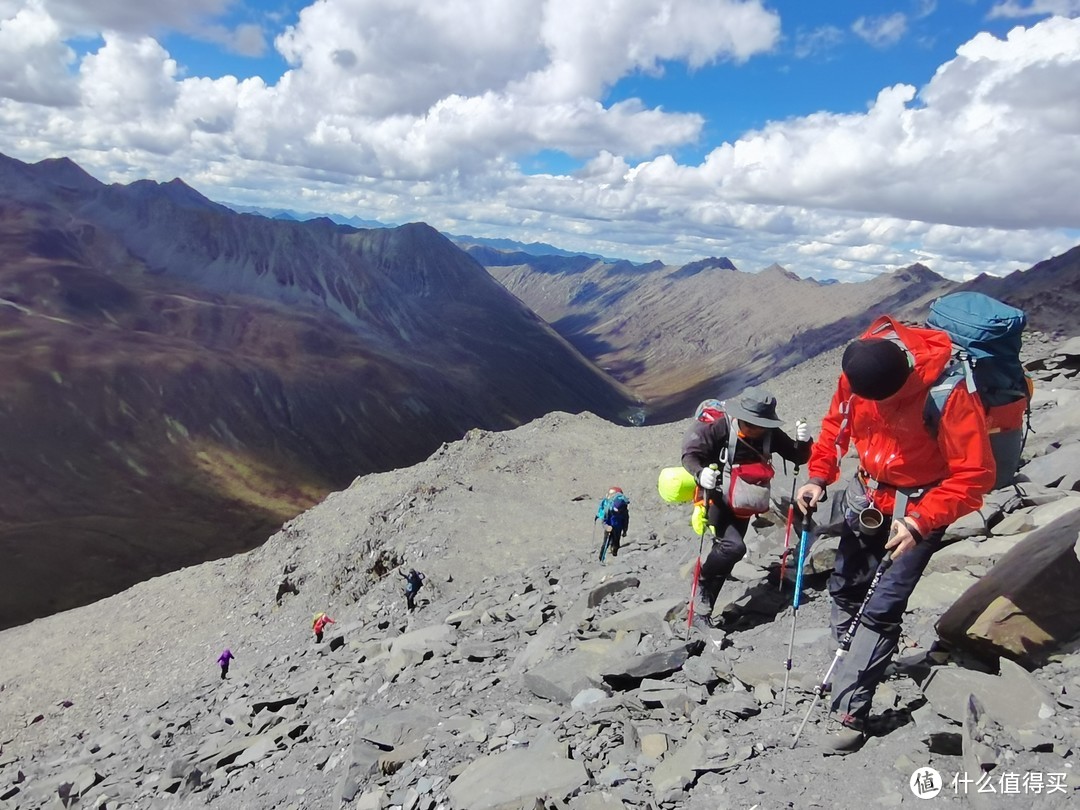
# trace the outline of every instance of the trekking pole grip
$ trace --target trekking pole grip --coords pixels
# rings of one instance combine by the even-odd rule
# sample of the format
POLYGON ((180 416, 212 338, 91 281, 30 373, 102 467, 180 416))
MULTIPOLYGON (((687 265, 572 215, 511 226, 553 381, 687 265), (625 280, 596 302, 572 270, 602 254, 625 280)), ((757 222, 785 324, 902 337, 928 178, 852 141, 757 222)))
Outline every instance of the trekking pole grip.
MULTIPOLYGON (((709 470, 719 471, 719 465, 716 463, 711 463, 708 467, 709 470)), ((707 492, 716 491, 716 487, 710 488, 701 487, 703 492, 707 492)))

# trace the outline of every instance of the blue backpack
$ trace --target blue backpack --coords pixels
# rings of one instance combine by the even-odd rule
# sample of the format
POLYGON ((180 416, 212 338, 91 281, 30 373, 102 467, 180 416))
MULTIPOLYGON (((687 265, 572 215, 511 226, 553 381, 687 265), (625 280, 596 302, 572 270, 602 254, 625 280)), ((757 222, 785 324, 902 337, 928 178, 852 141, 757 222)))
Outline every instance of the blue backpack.
POLYGON ((628 522, 628 510, 629 502, 623 493, 616 493, 612 498, 606 517, 605 522, 617 529, 625 529, 628 522))
MULTIPOLYGON (((931 390, 924 409, 924 419, 931 434, 936 436, 945 405, 950 394, 963 381, 970 392, 977 392, 987 413, 1025 399, 1024 410, 1030 431, 1030 384, 1020 359, 1020 350, 1027 317, 1023 311, 978 292, 958 292, 943 296, 932 303, 926 326, 946 332, 954 346, 953 358, 931 390)), ((998 486, 1010 481, 1019 465, 1024 438, 1015 431, 1007 431, 1004 436, 995 431, 991 433, 991 442, 998 467, 998 486)))

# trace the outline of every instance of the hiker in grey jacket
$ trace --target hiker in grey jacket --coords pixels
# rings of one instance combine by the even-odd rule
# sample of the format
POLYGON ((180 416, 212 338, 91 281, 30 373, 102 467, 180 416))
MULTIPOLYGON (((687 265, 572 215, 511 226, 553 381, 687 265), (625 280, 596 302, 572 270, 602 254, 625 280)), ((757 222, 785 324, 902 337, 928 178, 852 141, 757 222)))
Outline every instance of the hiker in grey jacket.
POLYGON ((712 627, 711 612, 723 584, 735 565, 747 553, 744 539, 751 517, 769 509, 768 479, 772 478, 771 457, 774 453, 797 465, 804 465, 811 456, 812 441, 806 423, 797 421, 794 440, 779 428, 783 423, 776 415, 776 398, 763 388, 750 387, 737 398, 723 403, 709 399, 699 407, 697 417, 684 436, 682 448, 682 465, 707 493, 707 523, 715 531, 712 547, 702 567, 699 586, 700 610, 696 610, 695 622, 712 627))

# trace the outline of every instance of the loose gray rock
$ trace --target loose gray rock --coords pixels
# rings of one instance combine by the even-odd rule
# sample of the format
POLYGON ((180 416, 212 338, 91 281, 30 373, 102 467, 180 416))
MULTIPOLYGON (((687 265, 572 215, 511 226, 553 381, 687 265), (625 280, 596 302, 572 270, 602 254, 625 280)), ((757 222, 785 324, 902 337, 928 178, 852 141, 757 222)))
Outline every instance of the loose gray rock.
POLYGON ((500 753, 475 760, 464 769, 450 788, 448 795, 455 810, 503 810, 509 807, 534 808, 538 799, 553 798, 560 801, 564 800, 589 782, 589 776, 580 762, 523 749, 500 753))

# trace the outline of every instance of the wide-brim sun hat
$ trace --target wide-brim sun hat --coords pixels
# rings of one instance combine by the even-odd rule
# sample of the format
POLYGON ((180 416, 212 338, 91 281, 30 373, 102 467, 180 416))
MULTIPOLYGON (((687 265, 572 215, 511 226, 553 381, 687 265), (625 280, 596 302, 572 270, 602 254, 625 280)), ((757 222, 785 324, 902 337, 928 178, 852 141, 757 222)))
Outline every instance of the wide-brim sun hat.
POLYGON ((731 417, 740 421, 761 427, 768 428, 780 427, 783 423, 776 413, 776 397, 764 388, 756 387, 750 387, 737 397, 726 402, 725 410, 731 417))

